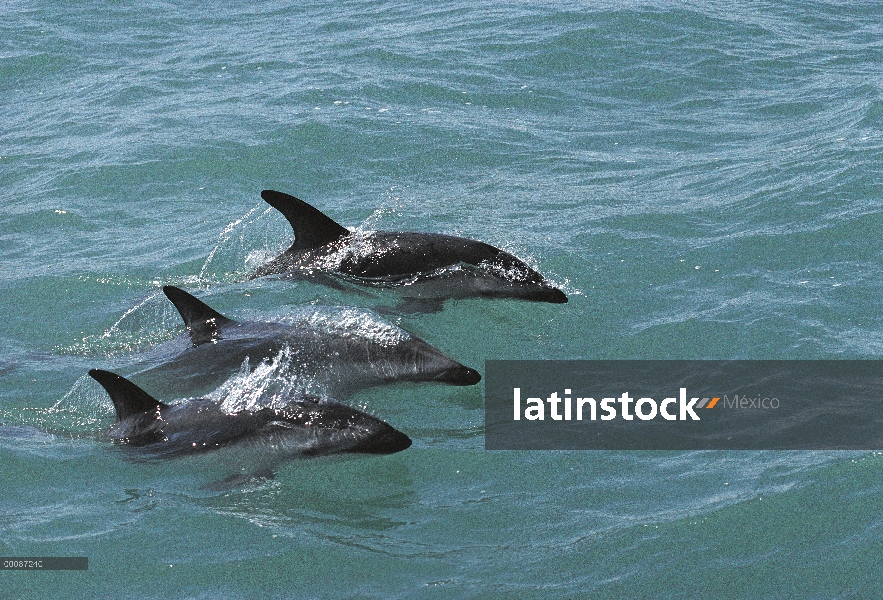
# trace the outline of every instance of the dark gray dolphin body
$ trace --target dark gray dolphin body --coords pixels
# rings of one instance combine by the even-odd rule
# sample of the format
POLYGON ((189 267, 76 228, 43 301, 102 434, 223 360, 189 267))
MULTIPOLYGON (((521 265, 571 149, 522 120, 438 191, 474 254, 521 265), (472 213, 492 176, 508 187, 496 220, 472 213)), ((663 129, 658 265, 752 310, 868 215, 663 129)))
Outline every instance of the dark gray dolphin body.
POLYGON ((294 230, 295 240, 292 246, 281 255, 253 272, 251 278, 275 274, 321 279, 322 275, 337 274, 363 285, 394 287, 408 286, 408 293, 418 298, 439 299, 476 297, 515 298, 541 302, 566 303, 567 296, 517 257, 483 242, 449 235, 411 232, 374 232, 362 233, 349 231, 307 203, 281 192, 264 190, 261 195, 265 201, 284 215, 294 230))
POLYGON ((343 308, 332 314, 314 313, 292 323, 238 322, 224 316, 183 290, 168 285, 162 289, 181 314, 190 335, 173 340, 158 350, 164 354, 159 360, 160 364, 137 372, 139 380, 144 379, 161 394, 204 393, 212 390, 238 371, 247 357, 252 367, 264 360, 273 360, 286 348, 290 350, 292 366, 299 378, 313 382, 323 391, 337 398, 366 387, 399 381, 422 382, 439 382, 457 385, 473 385, 482 379, 479 373, 453 360, 426 342, 366 311, 343 308))
POLYGON ((274 459, 344 453, 388 454, 404 450, 412 444, 409 438, 383 421, 356 409, 333 401, 304 396, 292 400, 278 408, 264 408, 227 413, 220 403, 207 399, 188 400, 172 406, 162 403, 128 380, 111 372, 94 369, 88 372, 109 394, 116 410, 117 422, 106 432, 115 443, 137 448, 140 456, 151 458, 172 457, 205 452, 232 445, 257 447, 262 453, 272 454, 274 459))

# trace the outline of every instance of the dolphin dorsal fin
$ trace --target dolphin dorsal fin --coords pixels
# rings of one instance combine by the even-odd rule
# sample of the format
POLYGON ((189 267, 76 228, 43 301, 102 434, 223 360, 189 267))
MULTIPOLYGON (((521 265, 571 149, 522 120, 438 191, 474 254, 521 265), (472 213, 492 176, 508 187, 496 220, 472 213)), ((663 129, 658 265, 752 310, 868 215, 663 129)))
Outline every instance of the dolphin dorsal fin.
POLYGON ((217 339, 218 326, 235 322, 219 313, 192 295, 174 286, 164 286, 163 291, 179 312, 190 334, 191 340, 195 346, 217 339))
POLYGON ((158 408, 163 409, 169 406, 152 397, 140 388, 128 380, 116 374, 104 370, 92 369, 87 373, 104 388, 110 397, 115 407, 118 420, 123 420, 136 414, 154 411, 158 408))
POLYGON ((278 191, 265 190, 260 193, 266 202, 283 214, 294 230, 295 238, 290 250, 301 251, 326 245, 350 234, 348 230, 330 218, 314 207, 292 196, 278 191))

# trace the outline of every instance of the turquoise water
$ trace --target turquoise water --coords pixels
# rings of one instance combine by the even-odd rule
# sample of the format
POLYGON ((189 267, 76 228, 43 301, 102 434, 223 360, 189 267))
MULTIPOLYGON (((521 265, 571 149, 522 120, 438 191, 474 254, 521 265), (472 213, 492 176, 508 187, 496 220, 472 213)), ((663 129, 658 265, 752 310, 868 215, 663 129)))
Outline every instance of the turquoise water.
POLYGON ((281 320, 304 305, 368 307, 479 371, 487 359, 674 358, 879 358, 883 353, 883 69, 883 18, 876 3, 777 3, 529 3, 441 4, 369 2, 125 4, 5 2, 0 32, 0 555, 89 557, 88 572, 0 572, 3 598, 115 598, 135 588, 146 598, 454 597, 583 598, 862 598, 881 596, 883 454, 854 452, 485 452, 482 386, 398 385, 362 392, 347 400, 386 420, 415 440, 410 450, 392 456, 293 461, 271 481, 220 492, 201 489, 224 468, 211 459, 134 463, 97 433, 113 422, 113 408, 85 371, 95 367, 127 371, 135 357, 184 330, 160 286, 181 285, 236 319, 281 320), (242 274, 292 241, 286 222, 259 200, 265 187, 293 193, 349 227, 434 231, 478 238, 518 254, 562 287, 571 299, 566 306, 480 299, 450 302, 438 314, 399 314, 387 296, 269 279, 243 283, 242 274))

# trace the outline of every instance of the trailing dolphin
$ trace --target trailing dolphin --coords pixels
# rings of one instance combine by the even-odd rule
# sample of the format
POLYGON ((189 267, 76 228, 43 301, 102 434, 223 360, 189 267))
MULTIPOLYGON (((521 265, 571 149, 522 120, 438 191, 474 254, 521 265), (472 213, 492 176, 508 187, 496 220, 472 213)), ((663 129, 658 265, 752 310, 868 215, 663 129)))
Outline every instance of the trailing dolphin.
POLYGON ((436 309, 445 299, 475 297, 511 298, 565 304, 567 296, 517 257, 488 244, 475 240, 443 234, 410 232, 357 232, 348 230, 312 206, 290 195, 265 189, 261 194, 264 200, 283 214, 294 230, 295 242, 281 255, 250 273, 250 278, 279 274, 324 280, 328 274, 341 275, 357 284, 390 287, 405 287, 412 298, 436 301, 436 309))
POLYGON ((172 457, 206 452, 229 446, 257 447, 268 465, 279 459, 342 453, 389 454, 407 449, 412 443, 408 437, 383 421, 356 409, 333 401, 306 396, 295 397, 272 408, 265 407, 253 410, 225 411, 221 403, 206 398, 184 401, 174 405, 162 403, 128 380, 111 372, 94 369, 88 372, 107 392, 116 408, 117 422, 106 432, 115 443, 138 449, 140 456, 149 458, 172 457))
POLYGON ((291 352, 293 373, 301 380, 315 384, 320 390, 334 397, 341 397, 362 388, 399 381, 422 382, 439 382, 457 385, 473 385, 482 379, 478 372, 453 360, 426 342, 364 310, 351 308, 323 309, 311 308, 289 323, 239 322, 224 316, 183 290, 167 285, 162 290, 180 313, 189 332, 154 350, 153 362, 158 364, 138 372, 139 378, 144 378, 161 394, 202 393, 212 390, 239 371, 247 357, 251 365, 276 358, 286 348, 291 352))

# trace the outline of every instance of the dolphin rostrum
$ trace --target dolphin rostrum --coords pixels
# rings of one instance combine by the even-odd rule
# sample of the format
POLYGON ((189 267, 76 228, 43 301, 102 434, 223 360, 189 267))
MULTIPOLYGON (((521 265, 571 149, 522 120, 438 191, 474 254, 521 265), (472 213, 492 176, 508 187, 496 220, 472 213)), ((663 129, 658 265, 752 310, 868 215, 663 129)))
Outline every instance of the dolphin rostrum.
POLYGON ((117 420, 107 433, 115 443, 135 448, 146 458, 172 457, 205 452, 229 446, 257 447, 262 454, 275 459, 345 453, 389 454, 407 449, 412 443, 408 437, 385 422, 359 410, 334 401, 307 396, 297 396, 282 404, 274 403, 274 408, 264 407, 251 410, 225 411, 222 403, 207 398, 188 400, 172 405, 162 403, 128 380, 111 372, 94 369, 88 372, 107 392, 115 407, 117 420))
POLYGON ((280 274, 322 280, 324 275, 340 275, 358 284, 386 287, 405 287, 413 298, 441 302, 449 298, 486 297, 511 298, 554 303, 567 303, 567 296, 536 271, 512 254, 480 241, 443 234, 410 232, 360 232, 348 230, 312 206, 292 196, 278 191, 265 190, 260 194, 266 202, 283 214, 294 230, 295 240, 290 248, 249 275, 251 279, 267 275, 280 274))
POLYGON ((161 394, 176 393, 204 393, 212 390, 239 371, 247 358, 252 367, 262 361, 275 359, 286 347, 290 352, 293 366, 299 379, 314 384, 323 392, 337 398, 366 387, 399 381, 422 382, 439 382, 457 385, 473 385, 482 379, 478 372, 455 361, 421 339, 379 318, 369 311, 347 308, 321 310, 314 308, 288 323, 239 322, 224 316, 183 290, 173 286, 164 286, 163 291, 179 312, 188 330, 188 336, 181 336, 154 350, 153 354, 159 352, 158 365, 137 372, 140 381, 146 381, 161 394))

